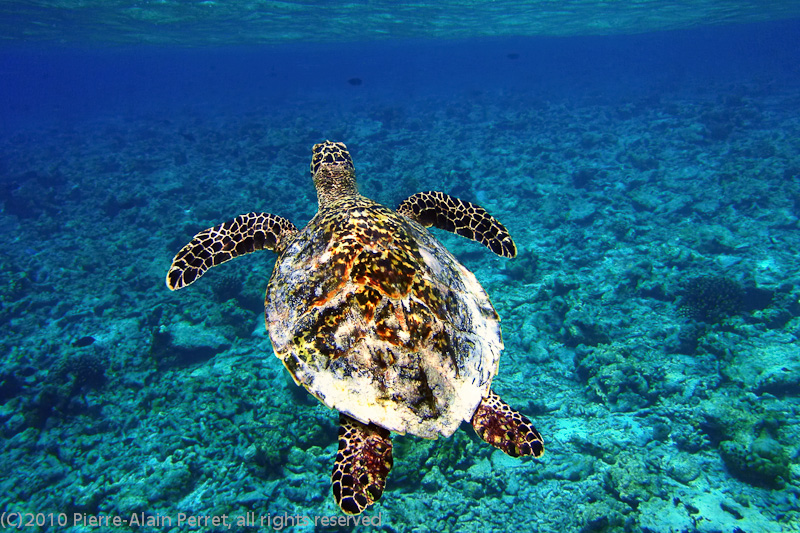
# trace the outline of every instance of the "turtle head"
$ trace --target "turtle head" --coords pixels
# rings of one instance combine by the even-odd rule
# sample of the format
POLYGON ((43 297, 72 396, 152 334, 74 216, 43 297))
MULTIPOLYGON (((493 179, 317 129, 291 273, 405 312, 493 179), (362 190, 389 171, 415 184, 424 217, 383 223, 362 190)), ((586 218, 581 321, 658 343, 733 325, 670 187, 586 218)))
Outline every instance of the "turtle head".
POLYGON ((340 198, 357 194, 357 189, 355 179, 355 169, 350 155, 344 143, 338 142, 325 141, 314 145, 312 151, 311 171, 317 192, 319 205, 322 207, 340 198))

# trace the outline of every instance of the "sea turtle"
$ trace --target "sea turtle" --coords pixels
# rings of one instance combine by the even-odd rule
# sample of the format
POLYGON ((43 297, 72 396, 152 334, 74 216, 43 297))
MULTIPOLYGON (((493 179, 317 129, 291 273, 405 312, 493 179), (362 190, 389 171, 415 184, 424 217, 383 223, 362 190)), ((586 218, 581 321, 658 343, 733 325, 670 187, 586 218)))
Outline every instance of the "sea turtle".
POLYGON ((425 227, 435 226, 479 242, 500 256, 514 258, 517 248, 504 226, 481 207, 440 192, 421 192, 408 197, 394 212, 358 193, 351 156, 343 143, 326 141, 313 146, 311 170, 318 197, 319 211, 301 231, 287 219, 267 213, 248 213, 197 234, 174 258, 165 281, 172 291, 193 283, 210 268, 238 256, 266 248, 278 254, 265 296, 265 321, 275 352, 295 380, 325 405, 340 412, 339 445, 331 480, 335 500, 345 513, 358 514, 380 498, 393 462, 390 432, 407 433, 432 439, 451 436, 463 421, 470 421, 480 438, 511 456, 541 455, 545 449, 540 435, 526 417, 511 408, 490 389, 503 346, 497 313, 479 282, 425 227))

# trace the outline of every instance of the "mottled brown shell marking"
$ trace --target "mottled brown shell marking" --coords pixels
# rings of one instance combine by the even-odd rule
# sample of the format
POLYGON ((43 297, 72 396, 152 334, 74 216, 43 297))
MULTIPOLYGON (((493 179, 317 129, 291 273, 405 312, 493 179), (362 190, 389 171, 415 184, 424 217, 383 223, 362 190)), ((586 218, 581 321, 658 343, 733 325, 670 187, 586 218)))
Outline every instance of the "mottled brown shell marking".
POLYGON ((266 300, 267 325, 276 352, 296 380, 327 405, 366 423, 374 423, 389 430, 432 438, 451 435, 463 420, 470 420, 477 405, 487 393, 503 346, 497 314, 473 274, 463 267, 434 237, 418 224, 358 194, 337 200, 319 211, 316 217, 295 237, 279 259, 269 283, 266 300))

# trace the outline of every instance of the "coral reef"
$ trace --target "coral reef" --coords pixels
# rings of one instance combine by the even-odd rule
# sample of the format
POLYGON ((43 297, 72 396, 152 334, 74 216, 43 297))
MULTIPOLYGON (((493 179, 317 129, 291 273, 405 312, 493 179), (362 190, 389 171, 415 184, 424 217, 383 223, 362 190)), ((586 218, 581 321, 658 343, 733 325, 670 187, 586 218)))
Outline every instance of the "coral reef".
POLYGON ((101 354, 95 351, 80 351, 74 354, 60 358, 53 366, 50 371, 49 382, 67 386, 71 396, 84 389, 98 387, 104 384, 106 380, 106 370, 108 362, 101 354))
POLYGON ((744 289, 734 280, 720 276, 699 276, 687 280, 682 283, 680 293, 680 311, 685 315, 697 320, 713 323, 741 312, 744 304, 744 289))
MULTIPOLYGON (((800 360, 800 286, 798 229, 800 100, 785 65, 766 76, 726 74, 721 82, 694 71, 677 80, 606 68, 627 63, 618 56, 596 67, 610 85, 601 87, 562 74, 559 54, 551 77, 533 76, 525 51, 485 72, 478 68, 493 44, 484 42, 467 62, 482 74, 470 84, 419 86, 411 79, 388 83, 366 67, 350 74, 345 61, 329 65, 341 83, 324 76, 307 87, 267 93, 288 79, 280 69, 243 99, 144 103, 116 94, 128 109, 71 119, 57 112, 45 122, 0 131, 0 219, 3 223, 0 280, 0 464, 0 507, 7 511, 162 516, 191 514, 335 516, 329 480, 336 449, 337 417, 288 377, 263 327, 263 297, 275 256, 267 251, 218 267, 187 291, 171 292, 163 285, 170 259, 196 231, 250 210, 270 211, 301 225, 318 209, 307 166, 310 146, 325 138, 345 141, 354 153, 362 191, 391 208, 417 190, 443 190, 482 205, 508 227, 520 250, 517 259, 503 260, 458 236, 432 230, 480 281, 501 317, 505 350, 492 388, 535 422, 548 448, 541 461, 510 459, 481 442, 467 422, 451 438, 428 441, 405 435, 393 435, 395 464, 382 499, 367 515, 382 518, 381 531, 575 531, 611 533, 789 531, 799 522, 800 360), (527 81, 502 85, 512 71, 527 81), (346 83, 357 74, 363 85, 346 83)), ((156 532, 169 528, 125 528, 119 531, 156 532)), ((203 50, 203 72, 214 72, 203 50)), ((243 526, 229 531, 270 530, 243 526)))
POLYGON ((791 463, 789 454, 786 449, 773 439, 767 436, 761 436, 748 444, 738 441, 723 441, 720 445, 720 454, 730 472, 737 477, 749 483, 775 488, 785 487, 786 480, 790 479, 791 473, 790 467, 791 463))

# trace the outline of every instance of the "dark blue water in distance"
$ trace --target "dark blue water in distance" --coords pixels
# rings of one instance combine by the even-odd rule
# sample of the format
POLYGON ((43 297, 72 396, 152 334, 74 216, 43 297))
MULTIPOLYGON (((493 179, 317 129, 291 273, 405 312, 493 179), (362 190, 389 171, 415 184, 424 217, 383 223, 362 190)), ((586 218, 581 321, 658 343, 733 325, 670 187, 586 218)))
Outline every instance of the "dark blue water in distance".
POLYGON ((336 102, 355 96, 369 98, 402 98, 422 94, 446 94, 454 91, 492 88, 538 91, 531 95, 598 93, 610 98, 635 98, 643 89, 663 87, 678 89, 685 80, 736 81, 766 77, 793 79, 798 75, 797 55, 800 44, 800 30, 794 21, 696 30, 671 31, 631 36, 548 37, 332 44, 327 46, 297 44, 211 48, 121 47, 59 47, 11 45, 0 51, 2 118, 4 123, 24 125, 31 118, 75 118, 104 113, 138 113, 184 105, 207 105, 246 110, 253 102, 276 103, 322 94, 336 102), (346 83, 350 78, 362 78, 363 85, 354 87, 346 83))

